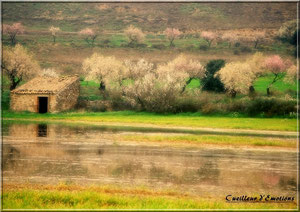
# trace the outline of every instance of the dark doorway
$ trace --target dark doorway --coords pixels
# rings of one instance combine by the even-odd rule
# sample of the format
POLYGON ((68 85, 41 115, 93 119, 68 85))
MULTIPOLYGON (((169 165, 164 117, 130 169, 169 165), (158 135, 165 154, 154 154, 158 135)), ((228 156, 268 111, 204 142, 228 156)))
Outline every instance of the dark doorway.
POLYGON ((47 113, 48 111, 48 97, 38 97, 39 103, 39 108, 38 106, 39 113, 47 113))

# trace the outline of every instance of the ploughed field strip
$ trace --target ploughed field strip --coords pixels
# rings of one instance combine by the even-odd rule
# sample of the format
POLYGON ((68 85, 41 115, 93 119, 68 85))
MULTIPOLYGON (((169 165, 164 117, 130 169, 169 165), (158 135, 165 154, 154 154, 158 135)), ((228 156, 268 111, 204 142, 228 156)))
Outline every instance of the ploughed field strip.
POLYGON ((89 128, 95 128, 101 130, 109 129, 119 131, 147 132, 168 133, 179 133, 199 135, 203 134, 222 135, 243 136, 266 137, 289 138, 296 138, 298 134, 297 132, 288 131, 262 130, 238 129, 211 128, 197 127, 192 127, 170 126, 160 126, 152 124, 125 123, 101 122, 83 121, 77 120, 79 121, 61 119, 61 120, 56 119, 50 120, 37 119, 25 118, 27 119, 19 118, 3 118, 8 123, 17 121, 23 123, 36 123, 43 122, 51 124, 62 124, 72 126, 76 126, 80 125, 89 128))

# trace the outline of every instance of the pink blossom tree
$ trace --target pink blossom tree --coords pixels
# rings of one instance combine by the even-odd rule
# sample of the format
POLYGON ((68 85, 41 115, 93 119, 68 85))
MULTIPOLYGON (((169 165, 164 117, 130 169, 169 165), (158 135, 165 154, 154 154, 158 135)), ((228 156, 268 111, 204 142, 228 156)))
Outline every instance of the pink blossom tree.
POLYGON ((164 32, 165 35, 168 39, 170 43, 169 45, 172 46, 174 46, 174 43, 173 43, 175 39, 179 37, 182 33, 182 32, 175 28, 167 28, 164 32))
POLYGON ((213 40, 217 38, 217 36, 214 32, 208 31, 203 31, 201 34, 201 36, 208 44, 210 48, 212 41, 213 43, 213 40))
POLYGON ((16 36, 19 34, 23 34, 25 30, 24 26, 20 23, 13 23, 12 25, 4 24, 3 25, 3 34, 7 34, 8 35, 12 45, 14 45, 16 42, 16 36))
POLYGON ((289 61, 285 61, 278 55, 274 55, 267 57, 264 62, 264 65, 265 69, 273 75, 273 79, 270 83, 267 88, 267 94, 268 96, 272 93, 270 93, 270 89, 273 85, 276 82, 284 77, 286 71, 291 65, 289 61))
POLYGON ((94 42, 98 35, 96 34, 94 30, 89 28, 86 28, 82 30, 79 33, 79 35, 81 35, 85 37, 86 38, 84 38, 87 43, 90 44, 91 41, 91 45, 94 45, 94 42))

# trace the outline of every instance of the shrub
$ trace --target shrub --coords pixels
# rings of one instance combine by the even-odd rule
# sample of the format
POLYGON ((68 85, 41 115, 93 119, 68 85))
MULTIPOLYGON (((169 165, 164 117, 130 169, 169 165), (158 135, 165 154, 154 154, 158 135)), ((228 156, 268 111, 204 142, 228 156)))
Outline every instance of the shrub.
POLYGON ((190 45, 185 48, 185 49, 189 51, 195 50, 196 49, 194 45, 190 45))
POLYGON ((208 46, 206 45, 200 45, 199 49, 205 51, 209 50, 208 49, 208 46))
POLYGON ((225 92, 224 85, 220 80, 218 76, 215 76, 215 73, 221 69, 225 65, 225 61, 221 59, 217 60, 212 60, 207 63, 206 68, 205 77, 201 79, 202 86, 203 84, 202 90, 209 91, 220 92, 225 92))
POLYGON ((234 55, 240 55, 240 51, 238 50, 234 50, 233 54, 234 52, 234 55))
POLYGON ((195 96, 191 95, 184 95, 186 96, 182 96, 178 98, 177 99, 176 104, 176 108, 175 112, 179 112, 177 113, 184 112, 196 112, 200 110, 201 106, 201 104, 195 96))
POLYGON ((218 105, 214 104, 215 103, 208 102, 208 103, 202 106, 201 111, 203 114, 211 114, 219 112, 218 105))
POLYGON ((82 82, 85 80, 85 77, 81 75, 79 79, 81 83, 82 82))
POLYGON ((248 107, 247 105, 246 113, 251 116, 257 115, 261 113, 263 113, 267 116, 280 116, 289 115, 290 113, 297 112, 297 111, 296 107, 297 103, 296 101, 286 100, 271 98, 257 98, 249 103, 248 107))
POLYGON ((108 39, 106 39, 101 42, 106 45, 110 44, 110 40, 108 39))
POLYGON ((139 48, 147 48, 148 47, 147 44, 138 44, 140 43, 136 44, 136 47, 139 48))
POLYGON ((98 46, 103 47, 105 48, 110 47, 111 43, 112 42, 108 39, 103 39, 105 40, 102 40, 100 45, 98 46))
POLYGON ((237 41, 234 45, 234 47, 240 47, 241 44, 238 42, 237 41))
POLYGON ((82 96, 79 96, 77 102, 76 106, 74 107, 77 109, 87 109, 87 104, 88 106, 87 102, 89 102, 86 100, 88 99, 82 96))
POLYGON ((93 112, 103 112, 107 111, 107 105, 102 103, 102 101, 93 101, 95 102, 90 102, 90 107, 89 109, 93 112))
POLYGON ((165 45, 161 44, 153 44, 152 47, 153 48, 161 50, 161 49, 165 49, 167 47, 165 45))
POLYGON ((10 92, 8 91, 2 91, 1 104, 2 110, 8 110, 10 107, 10 92))
POLYGON ((64 66, 63 69, 63 74, 69 75, 74 74, 74 72, 73 67, 72 67, 68 65, 66 66, 64 66))
POLYGON ((244 53, 248 53, 252 52, 251 48, 246 46, 242 46, 240 49, 240 51, 244 53))

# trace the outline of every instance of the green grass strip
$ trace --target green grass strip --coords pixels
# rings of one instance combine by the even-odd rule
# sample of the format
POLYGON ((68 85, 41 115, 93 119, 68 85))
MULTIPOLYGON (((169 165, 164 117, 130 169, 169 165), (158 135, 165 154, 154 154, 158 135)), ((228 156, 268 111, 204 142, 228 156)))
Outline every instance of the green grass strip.
POLYGON ((225 198, 217 197, 203 198, 196 196, 186 195, 182 195, 174 193, 162 192, 157 192, 149 190, 130 189, 118 190, 111 189, 108 187, 105 189, 94 189, 90 187, 86 187, 85 189, 72 189, 72 187, 65 186, 65 188, 55 186, 50 189, 38 188, 21 188, 5 190, 2 197, 3 205, 3 209, 86 209, 296 209, 296 202, 284 203, 230 203, 226 202, 225 198))
POLYGON ((212 116, 204 116, 198 113, 167 114, 167 115, 143 112, 124 111, 114 112, 110 112, 80 113, 76 112, 52 114, 21 113, 15 113, 7 111, 4 111, 3 118, 27 119, 36 120, 62 120, 75 121, 98 122, 120 123, 149 124, 160 126, 168 126, 173 127, 177 126, 184 127, 215 128, 234 129, 270 130, 281 131, 297 131, 297 119, 275 118, 258 118, 236 117, 212 116))

